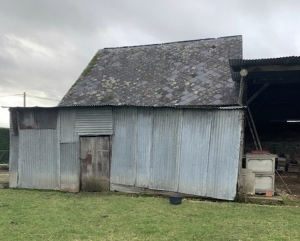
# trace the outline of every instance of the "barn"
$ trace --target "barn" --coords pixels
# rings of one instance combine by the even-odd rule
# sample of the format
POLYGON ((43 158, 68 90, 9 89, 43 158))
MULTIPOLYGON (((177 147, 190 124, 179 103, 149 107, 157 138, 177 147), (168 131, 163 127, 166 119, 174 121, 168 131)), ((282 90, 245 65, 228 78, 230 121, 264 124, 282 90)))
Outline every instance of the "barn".
POLYGON ((237 193, 238 174, 241 167, 244 143, 244 81, 235 80, 233 70, 229 63, 229 59, 242 59, 242 36, 232 36, 221 38, 174 42, 161 44, 100 49, 78 79, 63 98, 57 107, 47 108, 33 107, 27 108, 15 107, 10 109, 11 126, 10 131, 10 187, 17 188, 50 189, 70 192, 107 190, 140 193, 177 193, 233 201, 237 193))

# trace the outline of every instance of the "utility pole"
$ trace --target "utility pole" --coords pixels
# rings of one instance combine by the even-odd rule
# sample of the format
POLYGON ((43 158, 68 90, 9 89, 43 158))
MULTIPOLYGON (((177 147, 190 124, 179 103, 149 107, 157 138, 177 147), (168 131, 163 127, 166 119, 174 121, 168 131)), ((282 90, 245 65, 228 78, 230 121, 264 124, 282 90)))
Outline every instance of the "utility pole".
POLYGON ((26 106, 26 92, 24 92, 23 97, 23 104, 25 108, 26 106))

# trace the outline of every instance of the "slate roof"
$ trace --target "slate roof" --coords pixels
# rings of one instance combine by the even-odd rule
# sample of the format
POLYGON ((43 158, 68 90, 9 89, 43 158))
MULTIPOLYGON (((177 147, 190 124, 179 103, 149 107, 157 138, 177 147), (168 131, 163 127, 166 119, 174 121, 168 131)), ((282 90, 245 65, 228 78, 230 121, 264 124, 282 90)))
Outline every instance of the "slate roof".
POLYGON ((58 106, 103 106, 107 105, 118 106, 145 106, 168 107, 223 106, 237 105, 239 90, 239 84, 232 80, 230 72, 229 59, 242 59, 242 36, 232 36, 221 38, 176 42, 161 44, 113 48, 106 48, 98 51, 82 74, 60 102, 58 106))

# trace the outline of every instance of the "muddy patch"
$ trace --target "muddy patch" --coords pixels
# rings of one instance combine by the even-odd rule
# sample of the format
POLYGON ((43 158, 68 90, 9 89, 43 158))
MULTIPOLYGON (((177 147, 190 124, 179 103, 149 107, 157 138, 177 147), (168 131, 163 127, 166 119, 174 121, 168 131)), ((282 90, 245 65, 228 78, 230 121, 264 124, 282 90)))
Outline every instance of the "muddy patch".
POLYGON ((292 172, 280 173, 279 172, 280 178, 277 174, 275 178, 275 183, 276 191, 281 194, 285 196, 289 199, 295 201, 300 201, 300 172, 297 170, 296 172, 292 172))

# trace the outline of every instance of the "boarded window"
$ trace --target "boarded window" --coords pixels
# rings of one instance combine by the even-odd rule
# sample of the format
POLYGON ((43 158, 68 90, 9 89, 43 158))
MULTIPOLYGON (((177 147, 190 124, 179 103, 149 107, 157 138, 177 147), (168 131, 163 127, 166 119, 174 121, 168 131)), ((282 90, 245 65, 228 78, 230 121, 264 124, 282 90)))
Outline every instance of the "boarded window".
POLYGON ((19 121, 20 129, 56 129, 57 123, 57 110, 55 109, 22 109, 24 110, 19 110, 19 121))

